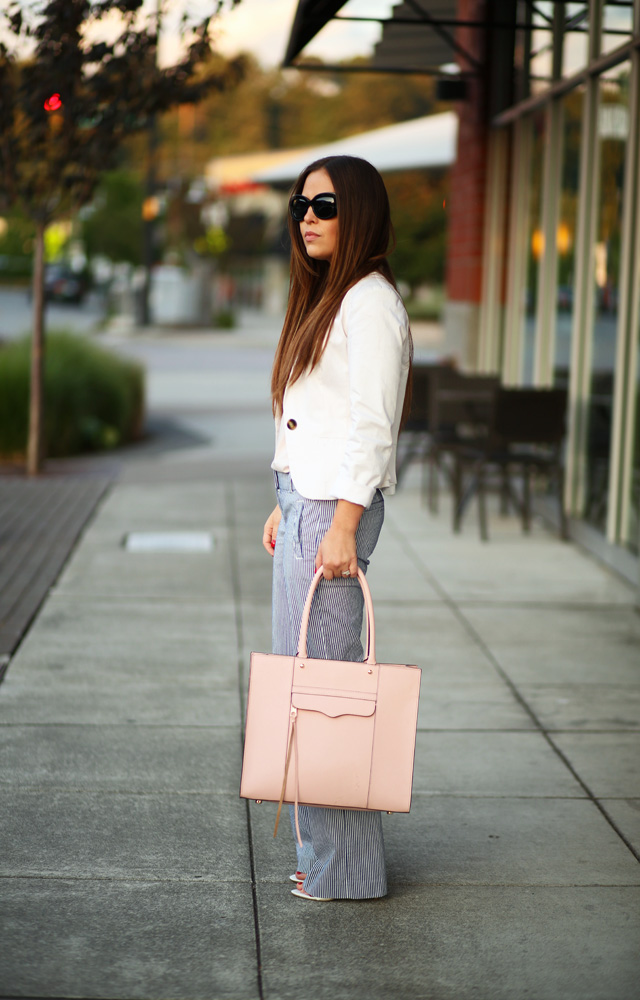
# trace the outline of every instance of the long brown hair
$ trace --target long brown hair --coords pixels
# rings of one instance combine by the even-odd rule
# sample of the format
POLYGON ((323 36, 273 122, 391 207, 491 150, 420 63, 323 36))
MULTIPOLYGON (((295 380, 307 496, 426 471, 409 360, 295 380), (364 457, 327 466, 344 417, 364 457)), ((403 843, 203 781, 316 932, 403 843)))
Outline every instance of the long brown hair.
MULTIPOLYGON (((395 243, 386 188, 378 171, 366 160, 348 155, 324 157, 313 162, 301 173, 289 195, 301 193, 307 178, 313 172, 324 169, 330 177, 337 197, 338 225, 335 249, 330 260, 316 260, 308 256, 300 231, 300 225, 287 215, 292 248, 288 306, 274 361, 271 382, 273 414, 281 414, 285 388, 318 364, 325 348, 330 330, 346 292, 363 277, 375 271, 380 272, 395 289, 396 285, 387 257, 395 243)), ((411 370, 404 399, 402 423, 408 415, 411 392, 411 370)))

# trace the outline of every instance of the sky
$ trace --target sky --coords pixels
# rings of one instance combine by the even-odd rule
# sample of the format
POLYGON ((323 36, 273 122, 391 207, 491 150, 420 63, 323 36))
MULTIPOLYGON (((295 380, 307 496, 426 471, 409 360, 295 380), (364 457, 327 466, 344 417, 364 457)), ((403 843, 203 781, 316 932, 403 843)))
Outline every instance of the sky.
MULTIPOLYGON (((224 12, 216 21, 215 35, 218 39, 217 46, 225 55, 232 55, 240 51, 251 51, 264 66, 274 66, 282 63, 298 2, 294 0, 242 0, 236 8, 224 12)), ((330 23, 307 47, 304 54, 318 56, 329 62, 370 54, 373 46, 380 34, 380 25, 359 23, 341 24, 330 23)), ((392 0, 350 0, 340 13, 355 16, 387 16, 393 5, 392 0)), ((176 41, 168 25, 163 49, 162 60, 174 61, 178 49, 176 41)), ((206 0, 191 0, 189 7, 192 12, 205 14, 209 5, 206 0)))
MULTIPOLYGON (((283 59, 299 0, 241 0, 235 8, 228 7, 214 22, 213 36, 216 40, 216 46, 226 55, 233 55, 241 51, 253 53, 264 67, 278 66, 283 59)), ((329 63, 370 54, 376 41, 381 36, 381 27, 376 23, 342 23, 330 22, 305 49, 304 56, 318 56, 329 63)), ((168 12, 162 28, 160 50, 160 63, 166 65, 173 64, 180 55, 180 42, 178 24, 181 12, 186 9, 194 21, 201 20, 214 9, 214 0, 167 0, 168 12)), ((349 0, 339 13, 354 16, 388 16, 393 6, 393 0, 349 0)), ((118 14, 114 14, 101 20, 90 33, 90 37, 114 40, 120 33, 123 24, 118 14)), ((145 17, 155 12, 157 0, 145 0, 143 10, 145 17)), ((23 8, 35 10, 42 6, 42 0, 22 0, 23 8)), ((4 27, 0 16, 0 40, 7 40, 13 48, 13 38, 4 27)), ((0 10, 4 3, 0 0, 0 10)))

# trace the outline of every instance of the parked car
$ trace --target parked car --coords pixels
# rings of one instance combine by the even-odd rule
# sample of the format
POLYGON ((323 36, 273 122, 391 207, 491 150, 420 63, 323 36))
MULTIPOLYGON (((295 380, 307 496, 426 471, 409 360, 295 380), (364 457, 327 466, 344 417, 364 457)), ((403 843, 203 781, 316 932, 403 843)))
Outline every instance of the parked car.
POLYGON ((80 304, 88 290, 88 280, 82 272, 74 272, 67 263, 53 263, 45 265, 44 288, 45 300, 80 304))

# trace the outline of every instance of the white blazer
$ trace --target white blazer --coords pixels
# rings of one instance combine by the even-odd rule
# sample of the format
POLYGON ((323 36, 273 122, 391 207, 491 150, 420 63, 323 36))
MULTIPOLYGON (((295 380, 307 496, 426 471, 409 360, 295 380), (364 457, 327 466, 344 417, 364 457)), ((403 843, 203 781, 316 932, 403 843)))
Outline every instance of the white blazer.
POLYGON ((310 499, 344 499, 369 508, 377 488, 389 493, 396 491, 396 447, 410 361, 409 322, 401 297, 380 273, 375 272, 362 279, 346 293, 330 332, 326 347, 318 365, 285 390, 282 416, 276 418, 276 453, 271 467, 279 472, 290 472, 296 491, 310 499))

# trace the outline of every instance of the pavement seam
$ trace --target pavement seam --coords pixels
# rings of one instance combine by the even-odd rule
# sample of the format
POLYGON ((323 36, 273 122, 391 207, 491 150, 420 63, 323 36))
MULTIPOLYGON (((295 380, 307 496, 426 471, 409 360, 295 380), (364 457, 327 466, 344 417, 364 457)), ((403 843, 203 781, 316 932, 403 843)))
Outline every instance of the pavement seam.
POLYGON ((0 788, 7 790, 12 790, 16 793, 39 794, 46 792, 56 793, 58 795, 75 795, 114 796, 149 797, 167 799, 174 797, 231 797, 235 798, 235 793, 228 791, 202 790, 186 790, 171 788, 161 788, 137 790, 128 788, 101 788, 93 786, 35 785, 22 785, 17 786, 7 783, 1 783, 0 788))
POLYGON ((609 825, 636 859, 640 862, 640 852, 623 833, 605 808, 573 766, 566 755, 557 745, 535 712, 501 665, 472 623, 468 620, 459 606, 429 569, 394 522, 390 521, 391 530, 410 560, 422 575, 427 583, 432 587, 480 649, 523 709, 527 713, 550 748, 575 779, 609 825))
MULTIPOLYGON (((87 605, 94 603, 105 604, 126 604, 121 595, 97 593, 86 594, 86 591, 72 589, 63 584, 62 586, 57 586, 50 596, 55 597, 72 598, 87 605)), ((141 604, 146 605, 155 603, 166 604, 170 601, 174 605, 192 605, 195 609, 210 607, 210 602, 205 597, 200 600, 194 597, 186 597, 152 594, 136 594, 133 600, 135 604, 141 604)))
MULTIPOLYGON (((227 791, 192 790, 186 791, 167 788, 160 788, 149 790, 116 789, 55 785, 15 785, 7 783, 1 783, 0 788, 22 794, 39 795, 49 792, 59 795, 75 795, 79 794, 100 796, 115 795, 142 797, 160 797, 166 799, 172 796, 197 797, 230 796, 235 794, 227 791)), ((438 798, 466 798, 513 801, 590 801, 591 797, 586 794, 566 795, 517 795, 486 792, 481 793, 464 790, 456 792, 415 790, 411 793, 413 797, 438 798)), ((624 800, 639 798, 634 795, 606 795, 606 800, 624 800)))
MULTIPOLYGON (((149 876, 78 874, 73 875, 50 873, 43 874, 29 873, 5 875, 0 873, 0 882, 25 881, 98 882, 162 884, 191 884, 195 882, 205 885, 219 885, 240 886, 246 884, 248 880, 215 878, 195 876, 176 876, 172 878, 153 878, 149 876)), ((533 889, 548 888, 570 889, 578 888, 625 889, 640 889, 640 882, 560 882, 556 881, 542 882, 491 882, 464 880, 454 881, 405 881, 388 878, 389 885, 401 888, 430 887, 438 887, 447 889, 480 887, 500 889, 509 888, 529 888, 533 889)), ((282 882, 275 879, 264 878, 259 881, 263 886, 280 886, 282 882)), ((331 901, 338 903, 358 903, 362 901, 344 898, 331 901)))
POLYGON ((238 730, 238 724, 212 724, 196 723, 174 724, 161 722, 157 723, 137 722, 110 722, 106 723, 96 722, 55 722, 1 721, 0 726, 0 731, 4 728, 84 728, 91 729, 124 728, 149 729, 174 730, 182 730, 186 732, 193 730, 211 731, 226 730, 238 730))
POLYGON ((612 612, 610 611, 633 612, 637 617, 638 613, 633 603, 621 602, 573 602, 552 600, 548 601, 537 600, 533 601, 497 599, 489 601, 481 599, 464 598, 457 602, 459 607, 487 608, 496 607, 502 608, 507 607, 542 610, 552 609, 562 611, 580 611, 593 612, 594 610, 612 612))
MULTIPOLYGON (((0 721, 0 730, 15 728, 48 728, 125 729, 132 728, 133 723, 125 722, 110 722, 106 723, 94 722, 85 722, 79 723, 62 721, 56 722, 0 721)), ((485 727, 481 728, 469 727, 449 727, 419 726, 417 731, 421 733, 496 734, 501 733, 520 734, 531 733, 538 734, 538 728, 515 727, 503 728, 485 727)), ((238 724, 209 724, 197 723, 189 724, 141 723, 135 722, 136 730, 151 729, 172 730, 213 732, 238 729, 238 724)), ((545 731, 556 736, 561 735, 618 735, 639 736, 640 731, 637 727, 617 728, 549 728, 545 731)), ((620 689, 624 690, 627 686, 622 684, 620 689)), ((436 683, 432 685, 432 689, 437 687, 436 683)))
POLYGON ((33 872, 11 873, 0 873, 0 881, 23 880, 81 881, 86 882, 94 881, 133 882, 139 882, 151 884, 161 883, 186 883, 240 885, 247 884, 250 879, 236 878, 219 878, 209 875, 175 875, 171 877, 156 877, 149 875, 138 875, 134 873, 118 875, 114 874, 100 874, 93 872, 72 874, 52 871, 39 873, 34 871, 33 872))
MULTIPOLYGON (((224 493, 226 521, 229 540, 229 556, 234 607, 238 656, 238 692, 241 724, 240 731, 241 750, 244 743, 245 700, 244 695, 244 635, 242 611, 242 599, 240 569, 238 559, 238 538, 235 514, 235 500, 233 483, 227 480, 224 493)), ((250 868, 256 954, 256 972, 259 1000, 264 1000, 259 914, 251 813, 248 800, 245 800, 245 808, 250 868)))

